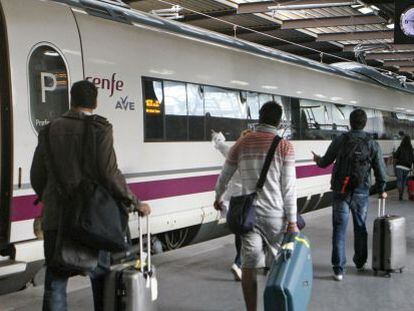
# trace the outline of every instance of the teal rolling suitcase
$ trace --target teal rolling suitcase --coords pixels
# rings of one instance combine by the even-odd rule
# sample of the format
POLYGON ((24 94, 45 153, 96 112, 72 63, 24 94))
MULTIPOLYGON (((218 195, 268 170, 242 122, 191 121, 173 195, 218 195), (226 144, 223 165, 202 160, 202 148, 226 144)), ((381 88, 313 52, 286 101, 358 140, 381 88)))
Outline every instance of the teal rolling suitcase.
POLYGON ((310 246, 309 240, 304 235, 300 234, 287 234, 283 242, 280 252, 273 262, 267 281, 266 287, 264 293, 264 311, 306 311, 310 300, 313 276, 313 271, 310 246))

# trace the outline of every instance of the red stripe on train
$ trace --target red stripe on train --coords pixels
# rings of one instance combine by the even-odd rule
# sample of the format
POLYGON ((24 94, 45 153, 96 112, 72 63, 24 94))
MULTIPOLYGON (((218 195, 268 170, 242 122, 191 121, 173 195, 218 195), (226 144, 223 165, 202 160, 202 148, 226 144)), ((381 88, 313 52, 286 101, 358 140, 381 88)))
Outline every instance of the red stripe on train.
MULTIPOLYGON (((162 180, 145 182, 129 184, 131 189, 140 199, 145 201, 148 200, 160 199, 169 197, 199 193, 213 191, 218 175, 212 175, 202 176, 162 180)), ((30 195, 26 196, 13 197, 12 204, 12 210, 11 221, 13 222, 31 219, 41 216, 41 205, 35 206, 34 203, 36 196, 30 195)), ((332 167, 322 169, 314 165, 296 167, 296 175, 298 179, 302 178, 318 176, 330 174, 332 170, 332 167)))

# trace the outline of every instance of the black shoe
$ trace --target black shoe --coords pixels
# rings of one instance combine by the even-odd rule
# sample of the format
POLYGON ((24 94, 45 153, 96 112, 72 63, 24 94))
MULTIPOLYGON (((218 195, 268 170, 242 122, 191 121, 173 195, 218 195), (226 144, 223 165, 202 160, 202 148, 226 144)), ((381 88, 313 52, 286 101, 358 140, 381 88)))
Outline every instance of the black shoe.
POLYGON ((357 271, 360 272, 364 272, 366 269, 366 264, 364 264, 360 266, 356 266, 357 271))

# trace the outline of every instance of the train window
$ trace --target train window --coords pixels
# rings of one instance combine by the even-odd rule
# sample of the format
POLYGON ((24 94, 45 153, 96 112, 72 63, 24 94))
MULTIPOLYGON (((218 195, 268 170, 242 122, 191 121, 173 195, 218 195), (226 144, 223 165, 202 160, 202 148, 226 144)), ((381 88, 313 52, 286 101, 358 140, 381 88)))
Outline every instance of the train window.
POLYGON ((282 116, 281 125, 281 131, 280 135, 285 138, 287 139, 291 139, 295 136, 294 134, 294 130, 292 126, 292 115, 291 102, 291 98, 289 97, 285 97, 273 96, 275 97, 275 101, 282 105, 283 112, 282 116))
POLYGON ((334 104, 332 107, 332 113, 333 129, 334 129, 340 132, 345 132, 349 130, 350 129, 349 120, 350 113, 352 112, 353 108, 350 106, 343 105, 339 104, 334 104))
POLYGON ((210 113, 211 117, 220 117, 229 118, 244 119, 247 117, 247 113, 246 104, 241 100, 241 96, 239 91, 235 91, 221 88, 207 86, 205 89, 205 105, 206 113, 210 113))
POLYGON ((145 126, 145 140, 164 140, 164 111, 163 107, 164 103, 163 97, 164 98, 162 85, 162 81, 153 80, 149 80, 145 79, 143 82, 144 96, 145 100, 144 104, 145 126))
POLYGON ((407 119, 412 122, 414 122, 414 115, 407 115, 407 119))
POLYGON ((222 132, 228 140, 232 141, 237 139, 242 131, 247 128, 247 107, 246 102, 242 100, 241 92, 222 88, 206 86, 204 89, 206 120, 206 131, 207 135, 212 130, 222 132))
POLYGON ((378 110, 375 110, 376 122, 376 138, 378 139, 382 139, 387 136, 386 135, 385 125, 383 112, 378 110))
POLYGON ((364 108, 363 110, 366 112, 367 116, 367 122, 366 126, 364 130, 369 133, 375 138, 377 139, 382 136, 383 129, 382 131, 383 125, 383 119, 382 114, 380 111, 372 109, 368 109, 364 108))
POLYGON ((188 112, 189 116, 188 125, 189 132, 188 135, 190 141, 203 141, 205 138, 204 101, 204 91, 203 87, 195 84, 187 83, 187 90, 188 112))
POLYGON ((69 109, 68 82, 68 75, 65 63, 61 55, 53 48, 49 46, 40 46, 34 50, 30 56, 28 67, 30 98, 30 114, 32 124, 36 132, 55 118, 60 116, 69 109))
POLYGON ((143 78, 144 116, 145 141, 203 141, 210 140, 212 130, 222 132, 228 141, 234 141, 238 139, 241 132, 247 128, 249 123, 257 124, 259 118, 259 104, 274 100, 283 106, 283 133, 290 138, 292 131, 290 124, 291 115, 290 98, 252 92, 181 82, 147 78, 143 78))
POLYGON ((258 123, 259 117, 259 104, 258 93, 252 92, 241 92, 244 101, 246 102, 247 108, 248 127, 254 127, 254 124, 258 123))
POLYGON ((177 82, 163 81, 164 91, 164 98, 165 114, 166 140, 171 141, 183 141, 187 140, 187 120, 188 122, 187 113, 187 102, 186 87, 185 83, 177 82))
POLYGON ((301 115, 302 139, 328 140, 331 139, 338 134, 337 129, 332 119, 332 108, 333 104, 320 102, 318 101, 302 100, 300 101, 301 115))
POLYGON ((407 119, 407 115, 404 113, 397 112, 396 115, 397 119, 403 120, 407 119))
POLYGON ((399 132, 405 132, 403 133, 411 136, 409 137, 414 137, 414 117, 405 113, 398 112, 396 113, 391 113, 391 115, 384 116, 384 121, 386 136, 390 139, 399 139, 399 132))
POLYGON ((268 94, 259 94, 259 107, 260 107, 264 106, 262 105, 269 101, 273 101, 274 100, 272 95, 268 94))

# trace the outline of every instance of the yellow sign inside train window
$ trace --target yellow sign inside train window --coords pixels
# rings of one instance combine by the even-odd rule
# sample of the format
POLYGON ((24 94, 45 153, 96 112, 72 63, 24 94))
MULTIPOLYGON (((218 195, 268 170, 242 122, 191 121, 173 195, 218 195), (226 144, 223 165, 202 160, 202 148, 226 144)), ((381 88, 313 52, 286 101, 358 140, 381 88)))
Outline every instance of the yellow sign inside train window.
POLYGON ((159 101, 151 99, 147 99, 145 103, 146 103, 146 113, 149 114, 161 114, 161 104, 159 101))

